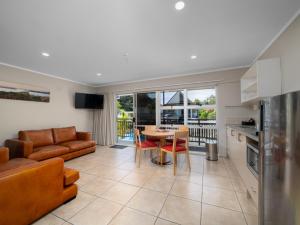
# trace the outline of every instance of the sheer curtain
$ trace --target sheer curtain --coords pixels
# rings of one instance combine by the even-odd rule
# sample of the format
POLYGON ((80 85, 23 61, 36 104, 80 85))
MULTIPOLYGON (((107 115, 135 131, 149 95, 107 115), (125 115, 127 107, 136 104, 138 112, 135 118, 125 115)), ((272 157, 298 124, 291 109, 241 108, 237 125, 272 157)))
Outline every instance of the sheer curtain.
POLYGON ((104 94, 104 105, 103 109, 97 110, 94 111, 93 122, 93 131, 95 135, 95 139, 97 144, 100 145, 111 145, 115 144, 115 140, 114 123, 115 120, 114 115, 114 101, 113 94, 104 94))

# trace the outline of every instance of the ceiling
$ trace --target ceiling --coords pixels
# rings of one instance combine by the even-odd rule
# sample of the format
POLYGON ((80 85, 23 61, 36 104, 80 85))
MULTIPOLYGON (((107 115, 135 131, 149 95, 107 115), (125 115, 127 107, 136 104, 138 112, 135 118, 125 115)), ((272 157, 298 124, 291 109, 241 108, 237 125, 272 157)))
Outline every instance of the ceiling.
POLYGON ((182 11, 176 11, 174 5, 176 1, 172 0, 55 0, 48 1, 32 0, 22 1, 18 0, 0 0, 0 62, 92 85, 101 85, 127 81, 150 79, 181 74, 191 74, 204 71, 243 66, 249 65, 300 8, 300 0, 185 0, 186 6, 182 11), (41 52, 49 53, 50 57, 41 56, 41 52), (191 55, 197 55, 197 59, 191 60, 191 55))

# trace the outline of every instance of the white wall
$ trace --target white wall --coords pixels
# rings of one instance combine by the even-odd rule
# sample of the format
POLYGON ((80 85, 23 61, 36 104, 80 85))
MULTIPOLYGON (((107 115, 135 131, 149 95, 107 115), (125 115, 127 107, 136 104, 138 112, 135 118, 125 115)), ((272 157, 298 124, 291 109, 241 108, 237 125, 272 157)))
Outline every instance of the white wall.
POLYGON ((217 91, 217 123, 219 130, 219 151, 220 155, 226 155, 226 131, 226 123, 228 122, 228 118, 236 117, 239 121, 243 118, 249 119, 250 115, 249 110, 242 107, 238 108, 230 108, 225 106, 235 106, 240 105, 240 77, 245 73, 246 69, 234 69, 236 70, 231 70, 207 73, 195 75, 158 79, 139 82, 107 86, 98 88, 98 93, 129 93, 143 91, 153 91, 184 88, 191 88, 216 87, 217 91))
POLYGON ((270 47, 259 59, 265 59, 269 58, 280 57, 281 61, 282 79, 283 86, 282 87, 284 93, 300 90, 300 15, 296 19, 288 28, 270 47))
POLYGON ((0 65, 0 80, 3 81, 19 83, 42 87, 50 90, 50 103, 14 100, 0 99, 0 144, 1 146, 6 139, 16 137, 19 130, 30 129, 37 129, 68 126, 76 125, 77 130, 92 131, 92 112, 89 110, 81 109, 79 110, 74 108, 74 92, 95 92, 93 88, 71 82, 66 81, 45 76, 31 72, 26 71, 6 66, 0 65))

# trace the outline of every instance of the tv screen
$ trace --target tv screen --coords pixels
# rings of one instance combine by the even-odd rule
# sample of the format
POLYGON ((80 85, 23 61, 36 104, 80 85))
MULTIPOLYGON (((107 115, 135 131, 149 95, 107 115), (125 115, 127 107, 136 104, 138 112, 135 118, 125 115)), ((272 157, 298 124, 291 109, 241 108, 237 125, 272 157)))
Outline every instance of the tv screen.
POLYGON ((103 104, 104 100, 103 95, 91 94, 79 93, 75 93, 75 108, 96 109, 103 109, 103 104))

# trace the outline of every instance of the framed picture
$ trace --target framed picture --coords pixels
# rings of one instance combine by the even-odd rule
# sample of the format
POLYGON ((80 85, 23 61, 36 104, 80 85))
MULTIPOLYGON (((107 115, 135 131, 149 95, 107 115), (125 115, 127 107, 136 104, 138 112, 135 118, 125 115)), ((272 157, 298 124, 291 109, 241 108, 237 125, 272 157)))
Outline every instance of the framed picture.
POLYGON ((50 92, 49 90, 45 90, 45 88, 38 87, 24 84, 13 83, 2 81, 0 81, 0 99, 4 99, 21 100, 27 101, 46 102, 50 102, 50 92))

